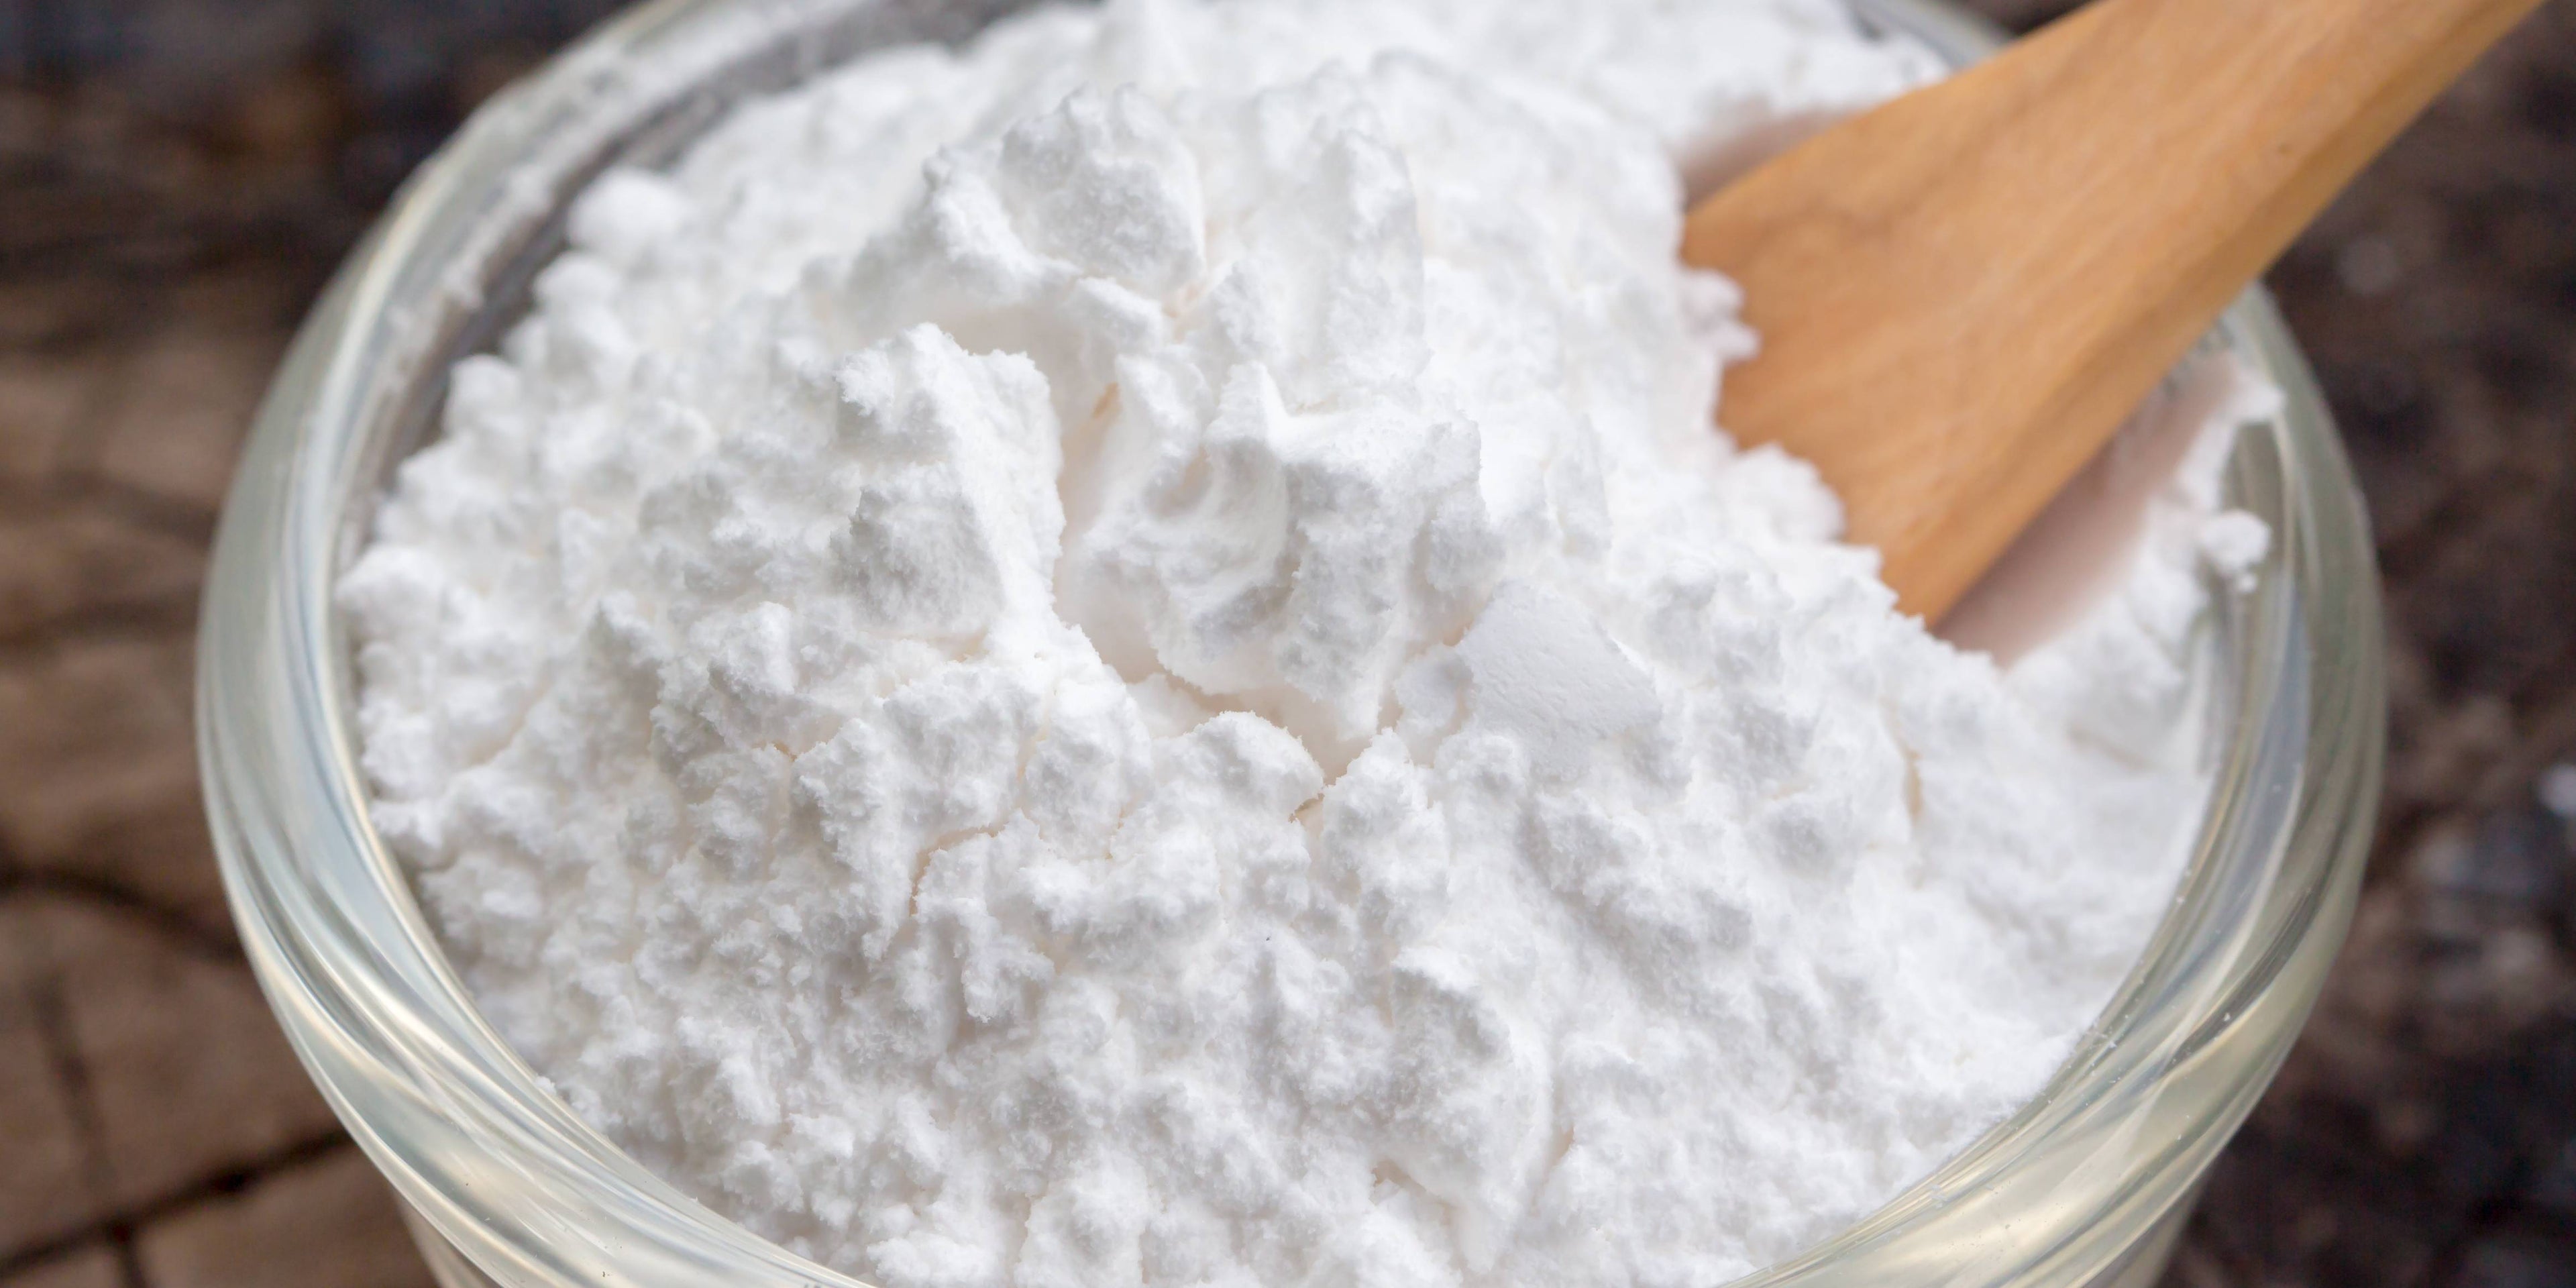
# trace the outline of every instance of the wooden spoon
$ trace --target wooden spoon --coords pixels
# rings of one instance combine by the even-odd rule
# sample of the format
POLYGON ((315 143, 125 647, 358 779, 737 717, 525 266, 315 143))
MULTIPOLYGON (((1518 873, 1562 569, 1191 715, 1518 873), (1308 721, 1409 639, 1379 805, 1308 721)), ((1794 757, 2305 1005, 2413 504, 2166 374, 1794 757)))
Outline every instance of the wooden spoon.
POLYGON ((1720 420, 1743 443, 1775 442, 1815 463, 1846 503, 1850 539, 1879 547, 1903 608, 1937 622, 2111 435, 2232 300, 2369 160, 2538 0, 2098 0, 1981 65, 1828 130, 1713 195, 1690 212, 1682 258, 1741 282, 1763 352, 1727 375, 1720 420))

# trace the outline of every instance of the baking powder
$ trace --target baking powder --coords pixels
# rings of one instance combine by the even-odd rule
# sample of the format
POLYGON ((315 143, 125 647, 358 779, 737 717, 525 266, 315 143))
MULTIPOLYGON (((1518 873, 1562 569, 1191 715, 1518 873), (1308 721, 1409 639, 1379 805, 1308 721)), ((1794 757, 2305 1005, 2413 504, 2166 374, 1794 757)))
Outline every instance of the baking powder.
MULTIPOLYGON (((2126 580, 2069 636, 2004 671, 1902 619, 1811 469, 1710 432, 1722 361, 1752 352, 1730 284, 1675 262, 1686 185, 1931 76, 1926 54, 1864 33, 1826 0, 1244 0, 1033 12, 959 50, 895 50, 736 113, 667 174, 611 173, 582 202, 524 326, 455 373, 444 437, 405 465, 341 594, 358 648, 375 816, 480 1004, 579 1114, 694 1197, 796 1251, 890 1288, 1176 1285, 1712 1285, 1796 1252, 1894 1195, 2035 1094, 2129 969, 2168 901, 2202 796, 2192 675, 2212 583, 2260 559, 2260 525, 2213 513, 2217 436, 2155 514, 2126 580)), ((2250 386, 2221 420, 2264 413, 2250 386)))

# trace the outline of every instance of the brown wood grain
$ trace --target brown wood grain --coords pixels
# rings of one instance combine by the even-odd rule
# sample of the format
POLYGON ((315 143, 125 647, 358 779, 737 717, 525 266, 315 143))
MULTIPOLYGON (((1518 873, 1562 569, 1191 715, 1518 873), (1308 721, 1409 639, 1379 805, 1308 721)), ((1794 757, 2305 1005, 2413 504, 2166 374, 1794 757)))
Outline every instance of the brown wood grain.
POLYGON ((1852 539, 1882 549, 1887 579, 1907 609, 1937 620, 2096 451, 2222 310, 2410 120, 2539 0, 2098 0, 1977 68, 1830 130, 1701 203, 1688 222, 1683 258, 1741 281, 1764 352, 1728 375, 1720 420, 1742 442, 1778 442, 1816 463, 1846 501, 1852 539))

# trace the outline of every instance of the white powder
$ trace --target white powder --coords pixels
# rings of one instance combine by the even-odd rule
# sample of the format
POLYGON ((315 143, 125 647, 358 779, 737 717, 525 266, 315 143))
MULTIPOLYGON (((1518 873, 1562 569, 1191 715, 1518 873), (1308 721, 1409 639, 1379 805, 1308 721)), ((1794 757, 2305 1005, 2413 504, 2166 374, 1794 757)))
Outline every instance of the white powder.
POLYGON ((2197 807, 2191 644, 2213 580, 2260 557, 2260 527, 2215 514, 2209 458, 2160 507, 2128 580, 2074 634, 2005 672, 1902 619, 1809 469, 1773 451, 1738 453, 1708 427, 1721 358, 1750 351, 1728 283, 1677 267, 1681 178, 1928 77, 1921 53, 1866 37, 1828 0, 1252 0, 1034 13, 957 52, 904 49, 739 112, 667 175, 614 173, 583 201, 528 323, 457 373, 444 438, 405 466, 342 596, 359 648, 376 818, 489 1016, 584 1117, 694 1196, 794 1250, 892 1288, 1238 1285, 1710 1285, 1795 1252, 1889 1198, 2036 1092, 2127 970, 2168 900, 2197 807))

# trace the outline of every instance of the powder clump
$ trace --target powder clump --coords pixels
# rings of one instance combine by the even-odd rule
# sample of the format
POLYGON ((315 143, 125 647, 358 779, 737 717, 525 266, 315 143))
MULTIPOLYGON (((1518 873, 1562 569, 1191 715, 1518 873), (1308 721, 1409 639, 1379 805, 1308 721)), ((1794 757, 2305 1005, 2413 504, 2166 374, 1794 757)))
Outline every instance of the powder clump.
POLYGON ((2035 1093, 2128 969, 2169 897, 2198 799, 2191 657, 2213 574, 2245 576, 2263 533, 2217 508, 2202 468, 2157 511, 2128 579, 2067 638, 2005 671, 1902 618, 1810 469, 1710 432, 1722 362, 1752 352, 1730 284, 1675 263, 1685 178, 1920 83, 1932 64, 1821 0, 1484 4, 1453 0, 1240 0, 1037 10, 962 48, 893 50, 736 113, 665 174, 613 172, 581 200, 527 322, 456 372, 443 438, 405 465, 340 593, 357 645, 374 810, 457 967, 497 1026, 593 1125, 695 1197, 792 1249, 885 1286, 1714 1284, 1794 1253, 1892 1196, 2035 1093))

